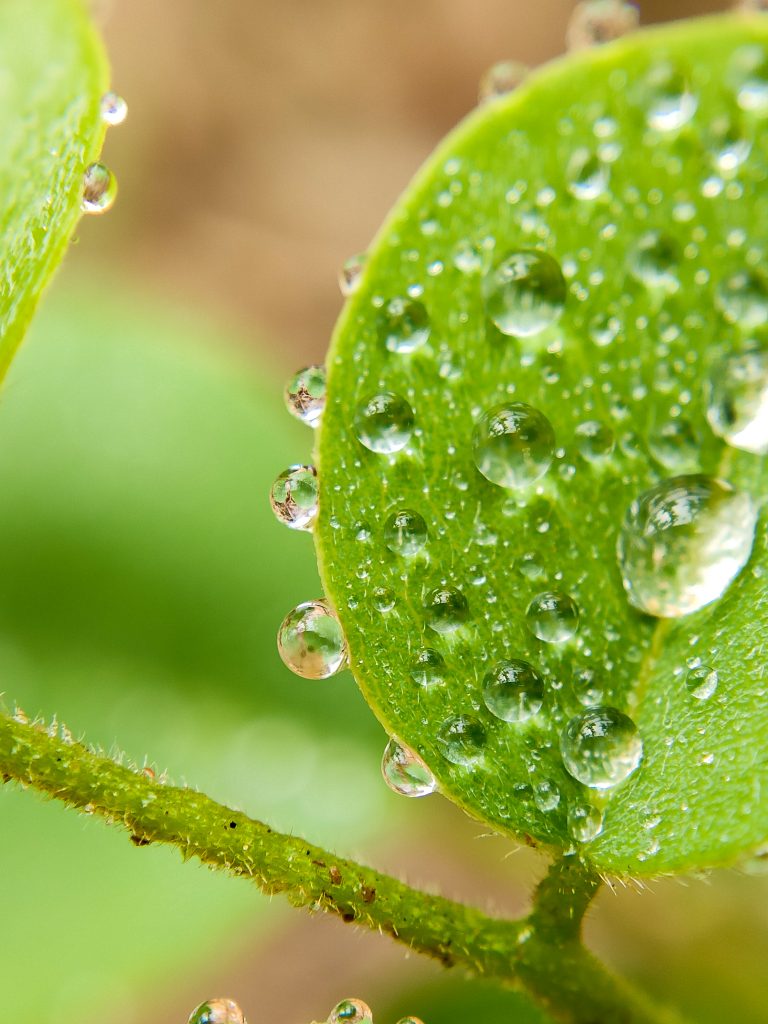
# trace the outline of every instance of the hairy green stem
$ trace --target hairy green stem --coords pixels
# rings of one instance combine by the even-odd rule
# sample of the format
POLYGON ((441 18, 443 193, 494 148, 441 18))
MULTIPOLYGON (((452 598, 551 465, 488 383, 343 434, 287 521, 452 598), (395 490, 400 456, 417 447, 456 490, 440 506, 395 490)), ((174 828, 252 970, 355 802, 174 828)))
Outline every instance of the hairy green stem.
POLYGON ((497 920, 463 904, 416 890, 395 879, 328 852, 297 837, 282 834, 195 791, 162 784, 146 771, 131 768, 95 753, 53 728, 49 729, 0 715, 0 777, 34 788, 79 809, 125 826, 137 847, 156 842, 177 846, 185 859, 195 857, 206 864, 252 880, 267 894, 283 893, 293 905, 334 913, 344 919, 387 934, 423 954, 526 990, 560 1020, 569 1024, 672 1024, 673 1018, 659 1011, 606 972, 580 944, 580 925, 585 911, 600 882, 574 857, 557 862, 539 887, 530 916, 522 921, 497 920))

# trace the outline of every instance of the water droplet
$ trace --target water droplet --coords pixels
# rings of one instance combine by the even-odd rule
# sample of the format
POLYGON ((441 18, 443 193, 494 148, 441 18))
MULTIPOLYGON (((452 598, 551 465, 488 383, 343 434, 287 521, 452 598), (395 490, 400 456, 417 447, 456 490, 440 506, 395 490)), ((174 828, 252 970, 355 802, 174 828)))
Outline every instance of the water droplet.
POLYGON ((288 411, 303 423, 313 428, 318 426, 325 408, 326 396, 326 371, 322 365, 312 365, 301 370, 292 377, 285 389, 285 401, 288 411))
POLYGON ((426 687, 441 684, 445 681, 445 663, 441 654, 430 648, 425 648, 416 656, 411 669, 411 677, 418 686, 426 687))
POLYGON ((315 467, 306 465, 293 465, 278 476, 270 490, 270 502, 274 513, 278 520, 292 529, 311 531, 317 515, 319 487, 315 467))
POLYGON ((107 126, 116 126, 122 124, 126 119, 128 112, 127 102, 114 91, 109 91, 103 95, 100 101, 100 113, 101 119, 107 126))
POLYGON ((583 667, 574 669, 572 683, 574 693, 578 701, 583 705, 589 707, 597 705, 603 700, 603 692, 599 681, 593 669, 583 667))
POLYGON ((672 292, 676 291, 679 286, 679 280, 677 275, 681 254, 679 245, 674 238, 655 231, 651 231, 642 236, 630 255, 629 262, 629 271, 642 284, 649 288, 656 288, 672 292))
POLYGON ((105 165, 98 163, 92 163, 86 168, 83 179, 83 187, 81 205, 81 210, 86 213, 93 214, 100 214, 109 210, 114 203, 117 193, 117 182, 113 174, 105 165))
POLYGON ((538 809, 543 813, 547 813, 555 809, 558 805, 560 801, 560 793, 558 788, 554 783, 549 780, 542 780, 533 786, 534 801, 538 809))
POLYGON ((483 290, 487 315, 503 335, 517 337, 529 337, 537 334, 556 323, 564 310, 566 298, 566 283, 559 263, 549 254, 536 250, 520 250, 509 254, 483 281, 483 290))
POLYGON ((538 410, 524 403, 514 402, 497 406, 484 415, 476 424, 473 435, 473 458, 477 468, 483 476, 491 482, 505 488, 515 488, 527 486, 540 479, 547 471, 552 461, 555 445, 554 431, 548 419, 538 410))
POLYGON ((755 115, 762 116, 768 109, 768 56, 762 46, 756 44, 741 47, 734 53, 730 75, 731 80, 736 84, 737 103, 741 109, 755 115))
POLYGON ((571 639, 578 630, 579 618, 578 606, 569 595, 559 591, 552 591, 539 594, 531 602, 526 613, 526 622, 529 629, 538 639, 548 643, 559 643, 571 639))
POLYGON ((581 455, 589 461, 597 461, 608 456, 613 452, 615 443, 614 435, 611 429, 599 421, 587 421, 578 425, 575 431, 578 449, 581 455))
POLYGON ((706 665, 699 665, 688 670, 685 681, 689 694, 699 700, 707 700, 715 693, 719 680, 717 671, 706 665))
POLYGON ((748 560, 752 549, 758 513, 751 499, 723 482, 703 475, 695 474, 671 478, 643 493, 629 506, 618 538, 617 555, 624 586, 631 604, 650 615, 674 618, 694 612, 720 597, 748 560))
POLYGON ((367 258, 367 254, 363 252, 355 255, 346 260, 339 271, 339 286, 342 296, 346 298, 358 290, 367 258))
POLYGON ((327 601, 320 599, 300 604, 287 615, 280 627, 278 634, 278 650, 285 665, 300 677, 311 679, 320 679, 329 677, 344 669, 347 661, 347 646, 340 623, 327 601))
POLYGON ((336 1005, 327 1018, 328 1024, 370 1024, 373 1020, 373 1015, 369 1006, 360 999, 349 998, 341 1001, 336 1005))
POLYGON ((473 274, 482 270, 484 263, 484 258, 481 249, 467 240, 463 240, 458 243, 453 252, 453 264, 460 271, 465 274, 473 274))
POLYGON ((698 439, 689 420, 681 418, 669 421, 652 431, 648 439, 648 446, 653 457, 667 469, 671 471, 681 472, 695 470, 698 466, 700 453, 698 439))
POLYGON ((541 677, 532 665, 522 660, 506 660, 498 663, 485 675, 483 682, 483 699, 488 710, 496 717, 507 722, 523 722, 537 713, 542 708, 544 693, 544 685, 541 677))
POLYGON ((689 90, 687 80, 680 70, 669 64, 659 64, 651 70, 646 80, 646 84, 649 92, 649 102, 646 117, 649 127, 660 132, 670 132, 678 130, 692 119, 698 107, 698 100, 689 90))
POLYGON ((404 509, 390 515, 384 526, 384 540, 386 545, 392 552, 407 557, 415 555, 422 550, 427 540, 428 534, 427 526, 422 516, 413 510, 404 509))
POLYGON ((246 1024, 245 1017, 240 1007, 233 1000, 225 998, 214 998, 201 1003, 192 1013, 189 1018, 188 1024, 246 1024))
POLYGON ((589 331, 590 337, 594 344, 600 347, 606 347, 612 343, 618 335, 621 329, 621 322, 616 316, 612 316, 604 313, 599 313, 594 316, 589 325, 589 331))
POLYGON ((508 94, 515 90, 525 79, 529 73, 529 67, 515 60, 503 60, 494 64, 485 72, 480 81, 478 92, 480 103, 485 102, 508 94))
POLYGON ((749 331, 768 323, 768 279, 763 275, 746 271, 742 271, 732 275, 721 282, 717 289, 715 299, 718 307, 729 322, 736 324, 744 330, 749 331))
POLYGON ((391 454, 401 450, 407 445, 411 437, 414 425, 414 416, 412 408, 405 399, 391 392, 384 392, 367 398, 358 406, 354 423, 355 433, 359 441, 372 452, 379 454, 391 454))
POLYGON ((610 42, 634 30, 639 23, 639 13, 635 5, 618 0, 583 0, 576 5, 569 19, 566 36, 568 50, 575 51, 610 42))
POLYGON ((599 809, 588 804, 580 803, 575 803, 570 805, 568 809, 567 820, 569 833, 576 842, 585 843, 592 841, 602 832, 603 824, 603 814, 599 809))
POLYGON ((608 184, 608 169, 595 154, 586 149, 579 149, 572 156, 568 165, 568 190, 576 198, 583 201, 595 200, 605 192, 608 184))
POLYGON ((385 587, 376 587, 373 592, 372 602, 375 609, 382 613, 386 613, 390 611, 395 607, 396 601, 396 597, 395 593, 391 588, 385 587))
POLYGON ((453 632, 469 620, 469 609, 467 601, 461 591, 453 587, 443 586, 431 590, 425 598, 424 605, 427 615, 427 623, 435 631, 439 633, 446 633, 453 632))
POLYGON ((615 708, 605 706, 592 708, 571 719, 562 734, 560 745, 562 758, 567 771, 578 781, 591 788, 608 789, 623 781, 637 769, 642 759, 643 745, 635 724, 627 715, 615 708))
POLYGON ((398 297, 390 300, 381 311, 378 318, 378 327, 379 335, 389 351, 401 354, 409 354, 422 346, 429 338, 431 329, 429 315, 424 305, 416 300, 398 297))
POLYGON ((725 440, 731 446, 760 455, 768 453, 768 350, 756 350, 728 355, 715 369, 710 380, 708 392, 707 419, 714 433, 725 440))
POLYGON ((726 119, 715 125, 716 140, 713 152, 714 162, 718 171, 725 175, 732 175, 748 159, 752 146, 751 140, 746 138, 741 127, 726 119))
POLYGON ((432 794, 437 788, 436 780, 427 766, 413 751, 401 745, 395 739, 390 739, 384 751, 381 765, 382 775, 389 788, 400 795, 416 798, 432 794))
POLYGON ((484 726, 477 720, 464 715, 451 718, 444 722, 437 735, 437 743, 440 750, 445 759, 454 764, 464 766, 475 764, 482 758, 486 742, 486 732, 484 726))

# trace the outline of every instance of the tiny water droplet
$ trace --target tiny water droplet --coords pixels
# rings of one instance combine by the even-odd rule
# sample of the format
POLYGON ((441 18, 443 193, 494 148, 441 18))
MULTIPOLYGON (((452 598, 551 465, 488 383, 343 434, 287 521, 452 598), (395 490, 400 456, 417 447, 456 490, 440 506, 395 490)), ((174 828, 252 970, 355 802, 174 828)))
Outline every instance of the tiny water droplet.
POLYGON ((526 249, 510 253, 484 278, 483 287, 486 311, 489 318, 504 335, 515 337, 529 337, 537 334, 556 323, 564 310, 566 298, 566 284, 560 265, 554 257, 540 250, 526 249))
POLYGON ((339 286, 342 296, 346 298, 356 292, 361 282, 363 272, 367 258, 367 254, 363 252, 355 255, 346 260, 343 264, 339 272, 339 286))
POLYGON ((528 66, 515 60, 502 60, 491 66, 483 75, 479 83, 478 96, 481 103, 512 93, 526 78, 530 70, 528 66))
POLYGON ((621 323, 618 317, 603 313, 598 313, 591 320, 589 326, 589 335, 594 344, 600 347, 606 347, 612 343, 619 334, 621 327, 621 323))
POLYGON ((649 73, 646 80, 649 98, 646 117, 649 127, 661 133, 676 131, 689 122, 695 114, 698 106, 698 99, 690 92, 686 78, 681 71, 670 64, 663 63, 656 66, 649 73))
POLYGON ((428 625, 437 633, 450 633, 459 628, 469 620, 470 616, 467 600, 459 589, 447 586, 443 586, 431 590, 426 596, 424 603, 428 625))
POLYGON ((478 720, 462 715, 445 720, 437 735, 437 744, 444 758, 455 765, 466 766, 477 763, 483 756, 486 740, 486 730, 478 720))
POLYGON ((599 705, 603 698, 603 691, 599 681, 593 669, 583 667, 574 669, 572 680, 573 691, 579 703, 587 707, 599 705))
POLYGON ((643 745, 635 724, 627 715, 615 708, 602 706, 591 708, 571 719, 562 734, 560 745, 564 766, 574 779, 591 788, 606 789, 616 786, 623 781, 637 769, 642 759, 643 745))
POLYGON ((279 475, 272 486, 270 493, 270 501, 273 512, 279 521, 292 529, 311 531, 317 515, 319 487, 315 467, 307 465, 293 465, 279 475))
POLYGON ((669 471, 683 472, 698 469, 700 451, 698 439, 689 420, 680 418, 666 422, 650 433, 648 440, 648 447, 654 458, 669 471))
POLYGON ((526 613, 526 623, 529 629, 538 639, 548 643, 560 643, 570 639, 577 633, 579 621, 579 610, 574 600, 567 594, 560 591, 549 591, 537 595, 531 602, 526 613))
POLYGON ((713 151, 713 156, 716 169, 725 175, 733 175, 749 157, 752 146, 751 140, 746 137, 741 126, 726 119, 716 123, 715 128, 716 141, 713 151))
POLYGON ((646 287, 674 292, 679 286, 678 271, 681 254, 680 247, 676 240, 670 236, 652 230, 642 236, 630 254, 629 267, 632 276, 646 287))
POLYGON ((543 813, 547 813, 553 810, 559 805, 560 799, 560 793, 556 784, 549 780, 545 779, 535 784, 533 788, 534 801, 538 809, 543 813))
POLYGON ((330 677, 343 669, 347 662, 347 648, 340 622, 326 600, 319 599, 300 604, 287 615, 280 627, 278 634, 278 650, 285 665, 300 677, 311 679, 321 679, 330 677))
POLYGON ((286 386, 284 397, 287 409, 295 417, 308 426, 314 428, 319 425, 326 404, 326 371, 322 365, 312 365, 301 370, 294 375, 286 386))
POLYGON ((717 289, 715 297, 716 304, 728 321, 739 326, 742 330, 749 331, 762 326, 768 322, 768 278, 762 274, 746 271, 740 271, 730 276, 721 282, 717 289))
POLYGON ((768 351, 757 349, 729 355, 716 366, 709 382, 708 392, 707 419, 714 433, 733 447, 760 455, 768 453, 768 351))
POLYGON ((328 1024, 370 1024, 373 1020, 373 1015, 369 1006, 360 999, 349 998, 341 1001, 336 1005, 327 1018, 328 1024))
POLYGON ((355 434, 360 442, 371 451, 378 454, 391 454, 401 450, 407 445, 412 435, 414 424, 414 416, 412 408, 406 400, 391 392, 383 392, 369 397, 359 404, 354 421, 355 434))
POLYGON ((634 30, 639 23, 639 13, 635 5, 621 0, 581 0, 574 9, 569 20, 566 34, 567 50, 575 51, 610 42, 634 30))
POLYGON ((578 425, 575 431, 578 449, 581 455, 589 461, 594 462, 609 456, 614 451, 615 441, 613 431, 604 424, 598 421, 587 421, 578 425))
POLYGON ((583 201, 593 201, 605 193, 608 183, 608 169, 595 154, 586 149, 579 149, 574 153, 569 162, 567 171, 569 192, 576 198, 583 201))
POLYGON ((380 312, 378 318, 378 327, 379 335, 388 350, 400 354, 409 354, 422 346, 429 338, 431 329, 429 315, 424 305, 417 300, 397 297, 389 300, 380 312))
POLYGON ((710 698, 716 691, 719 679, 717 671, 706 665, 700 665, 689 669, 685 681, 688 692, 695 698, 702 701, 710 698))
POLYGON ((128 112, 127 102, 114 91, 109 91, 103 95, 100 101, 100 114, 102 122, 109 126, 116 126, 122 124, 126 119, 128 112))
POLYGON ((412 510, 404 509, 390 515, 386 521, 384 528, 384 540, 386 545, 392 552, 407 557, 415 555, 422 550, 427 541, 428 533, 426 522, 420 514, 412 510))
POLYGON ((422 797, 434 793, 437 787, 436 781, 430 770, 414 752, 399 744, 395 739, 390 739, 384 751, 381 766, 382 774, 387 785, 397 794, 414 798, 422 797))
POLYGON ((98 163, 92 163, 86 168, 83 179, 83 187, 81 205, 81 210, 86 213, 93 214, 100 214, 108 211, 114 203, 117 193, 117 182, 113 174, 105 165, 98 163))
POLYGON ((473 459, 478 470, 490 482, 506 488, 517 488, 529 485, 540 479, 546 472, 551 464, 554 453, 555 439, 554 431, 548 419, 538 410, 524 403, 514 402, 496 406, 484 415, 476 424, 473 435, 473 459))
POLYGON ((225 998, 216 998, 205 1001, 195 1008, 189 1018, 188 1024, 246 1024, 245 1017, 240 1007, 233 1000, 225 998))
POLYGON ((410 671, 411 677, 416 684, 423 687, 428 687, 445 683, 445 661, 440 653, 430 648, 425 648, 416 656, 410 671))
POLYGON ((567 820, 569 833, 576 842, 585 843, 592 841, 603 831, 603 814, 599 809, 588 804, 580 803, 575 803, 570 805, 568 809, 567 820))
POLYGON ((631 604, 650 615, 673 618, 694 612, 720 597, 749 559, 753 544, 758 511, 749 496, 736 491, 727 483, 699 474, 671 478, 645 492, 630 505, 621 528, 617 544, 617 556, 624 586, 631 604))
POLYGON ((496 717, 507 722, 523 722, 537 713, 542 708, 544 693, 544 685, 541 676, 528 662, 521 660, 506 660, 498 663, 485 675, 483 682, 483 699, 488 710, 496 717))

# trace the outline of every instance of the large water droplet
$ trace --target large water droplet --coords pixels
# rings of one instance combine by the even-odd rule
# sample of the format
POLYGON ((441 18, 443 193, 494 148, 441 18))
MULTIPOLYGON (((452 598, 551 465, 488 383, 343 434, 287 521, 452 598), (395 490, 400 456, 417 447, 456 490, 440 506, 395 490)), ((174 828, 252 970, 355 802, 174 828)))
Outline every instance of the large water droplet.
POLYGON ((624 586, 631 604, 648 614, 660 617, 677 617, 694 612, 720 597, 748 560, 752 549, 758 511, 749 496, 736 491, 724 482, 703 475, 695 474, 671 478, 643 493, 628 508, 617 542, 617 554, 624 586))
POLYGON ((355 433, 359 441, 371 451, 380 454, 391 454, 401 450, 407 445, 411 437, 414 425, 414 416, 412 408, 405 399, 391 392, 385 392, 368 397, 358 406, 354 421, 355 433))
POLYGON ((567 48, 572 51, 584 49, 610 42, 634 30, 638 25, 639 13, 635 5, 618 0, 583 0, 575 6, 569 20, 566 34, 567 48))
POLYGON ((485 729, 479 721, 464 715, 451 718, 444 722, 437 735, 437 743, 440 750, 445 759, 454 764, 464 766, 475 764, 482 758, 487 738, 485 729))
POLYGON ((469 609, 467 601, 461 591, 453 587, 443 586, 431 590, 426 596, 424 603, 428 625, 435 631, 439 633, 448 633, 453 632, 469 620, 469 609))
POLYGON ((483 682, 483 699, 488 710, 498 718, 508 722, 523 722, 537 713, 542 708, 544 693, 544 685, 541 677, 529 662, 521 660, 506 660, 498 663, 485 675, 483 682))
POLYGON ((246 1024, 245 1017, 240 1007, 233 1000, 225 998, 216 998, 205 1001, 195 1008, 189 1018, 188 1024, 246 1024))
POLYGON ((319 490, 316 471, 313 466, 303 465, 293 465, 278 476, 270 491, 270 501, 272 509, 279 521, 293 529, 311 531, 317 515, 319 490))
POLYGON ((631 253, 629 259, 629 269, 633 276, 646 287, 662 289, 672 293, 679 287, 678 271, 681 253, 677 242, 674 238, 652 230, 643 235, 631 253))
POLYGON ((429 315, 424 305, 416 300, 398 297, 390 300, 380 312, 378 319, 379 334, 387 349, 400 354, 409 354, 423 345, 429 338, 431 329, 429 315))
POLYGON ((578 781, 591 788, 606 789, 616 786, 636 770, 642 759, 643 745, 635 724, 626 714, 612 707, 594 707, 571 719, 562 734, 560 744, 563 761, 568 772, 578 781))
POLYGON ((595 154, 586 149, 580 149, 575 152, 569 162, 567 171, 568 177, 568 190, 576 198, 583 201, 590 201, 598 198, 606 191, 608 180, 608 169, 595 154))
POLYGON ((526 613, 526 622, 529 629, 538 639, 548 643, 559 643, 571 639, 578 630, 579 618, 579 610, 574 600, 568 594, 558 591, 540 593, 531 602, 526 613))
POLYGON ((329 677, 344 669, 347 659, 347 648, 340 622, 326 601, 321 599, 300 604, 287 615, 280 627, 278 634, 278 649, 283 662, 297 675, 310 679, 320 679, 329 677))
POLYGON ((487 315, 499 330, 507 336, 526 337, 535 335, 556 323, 564 310, 566 298, 566 283, 559 264, 550 254, 536 250, 522 250, 511 253, 486 276, 483 283, 483 290, 487 315))
POLYGON ((524 403, 512 402, 497 406, 484 415, 476 424, 473 435, 473 459, 480 473, 492 483, 508 488, 516 488, 529 485, 540 479, 546 472, 552 461, 555 445, 554 431, 548 419, 538 410, 524 403))
POLYGON ((343 297, 348 297, 358 290, 367 258, 367 254, 363 252, 355 255, 346 260, 339 271, 339 287, 343 297))
POLYGON ((353 998, 348 998, 339 1002, 330 1013, 327 1019, 328 1024, 370 1024, 373 1020, 373 1015, 369 1006, 361 1000, 353 998))
POLYGON ((383 777, 389 788, 400 795, 415 798, 429 795, 437 789, 436 781, 430 770, 414 752, 401 745, 395 739, 390 739, 384 751, 381 767, 383 777))
POLYGON ((603 814, 599 809, 588 804, 579 802, 569 805, 567 819, 569 833, 576 842, 585 843, 592 841, 601 833, 603 826, 603 814))
POLYGON ((705 665, 697 665, 688 671, 685 682, 688 692, 695 698, 702 701, 710 698, 716 691, 719 680, 717 671, 709 666, 705 665))
POLYGON ((412 510, 404 509, 389 515, 384 527, 384 540, 387 547, 395 553, 407 557, 415 555, 422 550, 427 540, 428 532, 426 523, 420 514, 412 510))
POLYGON ((503 60, 492 65, 481 78, 478 91, 479 101, 484 102, 506 95, 515 90, 525 79, 529 73, 528 66, 514 60, 503 60))
POLYGON ((325 407, 326 397, 326 371, 322 365, 312 365, 301 370, 293 376, 286 386, 285 393, 285 401, 288 411, 303 423, 313 428, 319 425, 325 407))
POLYGON ((430 648, 424 648, 416 657, 411 668, 411 677, 418 686, 428 687, 445 682, 445 663, 441 654, 430 648))
POLYGON ((648 126, 659 132, 669 132, 678 130, 692 119, 698 107, 698 99, 690 92, 686 78, 680 70, 669 64, 664 63, 658 65, 651 70, 646 79, 649 99, 646 116, 648 126))
POLYGON ((109 210, 114 203, 117 193, 117 182, 113 174, 105 165, 98 163, 92 163, 86 168, 83 179, 83 187, 81 203, 81 210, 86 213, 93 214, 100 214, 109 210))
POLYGON ((746 271, 740 271, 723 280, 717 288, 715 299, 718 307, 729 322, 738 325, 742 330, 749 331, 764 325, 768 320, 768 280, 764 275, 746 271))
POLYGON ((116 126, 122 124, 126 119, 128 112, 127 102, 114 91, 109 91, 103 95, 100 101, 100 115, 103 122, 109 126, 116 126))
POLYGON ((768 454, 768 350, 755 350, 728 355, 715 369, 711 378, 708 390, 707 418, 714 433, 734 447, 757 454, 768 454))

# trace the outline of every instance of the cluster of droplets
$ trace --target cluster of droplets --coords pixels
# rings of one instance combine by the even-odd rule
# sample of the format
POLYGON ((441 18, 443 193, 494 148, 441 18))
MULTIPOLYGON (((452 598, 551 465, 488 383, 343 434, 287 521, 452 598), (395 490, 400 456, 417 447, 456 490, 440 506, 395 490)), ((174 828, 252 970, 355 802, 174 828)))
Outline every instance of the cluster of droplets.
MULTIPOLYGON (((100 162, 93 162, 86 167, 83 177, 81 203, 81 211, 90 214, 101 214, 107 212, 113 205, 117 195, 117 181, 110 169, 100 162)), ((127 117, 128 109, 125 100, 114 92, 110 91, 103 95, 100 102, 100 116, 103 123, 109 127, 122 124, 127 117)))

